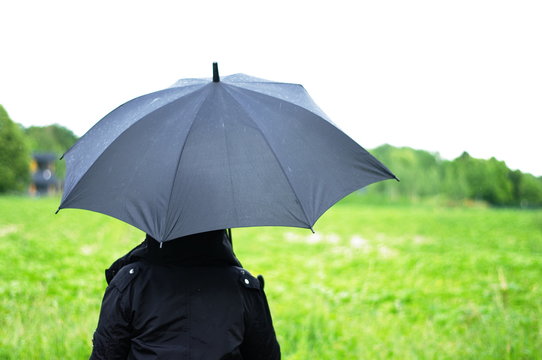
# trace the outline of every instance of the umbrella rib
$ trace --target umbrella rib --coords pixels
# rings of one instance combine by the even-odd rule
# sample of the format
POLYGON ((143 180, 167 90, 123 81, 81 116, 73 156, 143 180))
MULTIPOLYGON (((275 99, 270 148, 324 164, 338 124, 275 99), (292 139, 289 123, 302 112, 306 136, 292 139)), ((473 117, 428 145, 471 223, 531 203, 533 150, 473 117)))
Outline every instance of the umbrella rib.
POLYGON ((302 86, 301 84, 297 83, 290 83, 286 82, 274 81, 256 77, 254 77, 241 73, 235 73, 237 74, 232 74, 227 76, 223 78, 223 82, 229 85, 242 84, 266 84, 285 85, 302 86), (247 76, 251 79, 253 79, 253 81, 241 80, 234 81, 230 81, 233 76, 233 78, 236 76, 247 76))
MULTIPOLYGON (((203 105, 208 99, 207 95, 199 105, 199 107, 195 113, 193 120, 188 130, 180 152, 178 157, 173 179, 170 191, 170 194, 168 198, 168 204, 166 209, 165 218, 166 223, 167 219, 170 210, 171 200, 173 194, 173 190, 176 182, 178 172, 180 165, 181 159, 189 136, 193 126, 197 119, 200 112, 203 107, 203 105)), ((167 240, 167 238, 175 227, 179 219, 178 217, 174 223, 168 231, 168 233, 162 238, 167 240)), ((165 229, 165 223, 164 225, 164 231, 165 229)))
POLYGON ((273 81, 244 81, 228 82, 226 77, 223 82, 224 82, 228 84, 228 85, 232 85, 234 86, 238 84, 270 84, 279 85, 298 86, 302 86, 301 84, 295 83, 289 83, 273 81))
POLYGON ((256 122, 248 112, 243 108, 241 104, 234 95, 230 93, 227 86, 224 86, 224 88, 228 94, 239 106, 242 110, 252 122, 255 126, 255 127, 260 133, 265 142, 271 151, 279 166, 282 172, 285 177, 288 184, 294 193, 295 197, 298 202, 307 222, 308 226, 312 229, 312 225, 310 221, 303 205, 300 200, 298 195, 283 167, 277 156, 275 151, 256 122))
MULTIPOLYGON (((161 90, 142 95, 127 101, 117 107, 111 111, 89 129, 79 140, 87 136, 93 132, 100 122, 122 108, 137 100, 139 100, 145 97, 161 95, 163 93, 179 91, 177 90, 182 87, 180 87, 172 87, 161 90)), ((181 88, 185 89, 191 87, 198 87, 192 91, 182 95, 159 107, 166 106, 178 100, 183 97, 195 92, 199 90, 202 86, 198 84, 188 85, 181 88)), ((73 145, 67 150, 62 155, 60 159, 61 161, 77 144, 80 141, 73 145)), ((156 111, 156 109, 146 114, 140 118, 140 120, 156 111)), ((127 129, 132 125, 134 124, 130 124, 127 129)), ((121 135, 121 132, 117 137, 121 135)))
MULTIPOLYGON (((310 112, 322 118, 333 125, 338 128, 330 119, 328 115, 314 102, 306 90, 303 86, 299 84, 283 83, 275 83, 278 84, 284 84, 288 85, 301 87, 305 92, 307 96, 312 102, 315 107, 321 112, 319 113, 292 102, 282 98, 252 89, 251 89, 231 83, 227 84, 240 89, 262 95, 271 98, 282 101, 286 101, 291 104, 305 110, 310 112)), ((249 82, 244 82, 247 83, 249 82)))
MULTIPOLYGON (((146 118, 165 106, 168 106, 183 98, 187 95, 192 94, 200 90, 201 90, 201 86, 200 88, 172 100, 166 104, 162 106, 151 111, 128 126, 123 130, 108 144, 102 149, 100 154, 94 159, 90 165, 73 184, 69 192, 66 196, 61 202, 59 209, 62 208, 62 204, 66 201, 71 193, 73 193, 76 188, 80 182, 93 167, 94 165, 114 142, 130 129, 130 127, 146 118)), ((131 102, 142 97, 156 94, 170 89, 166 89, 156 92, 147 94, 131 100, 119 106, 114 110, 104 117, 101 121, 117 110, 131 102)), ((85 134, 83 136, 78 142, 85 137, 97 126, 99 122, 98 122, 85 134)), ((61 157, 64 157, 72 149, 78 144, 76 143, 61 157)))
POLYGON ((227 132, 225 127, 223 127, 223 131, 225 142, 225 149, 226 153, 228 153, 226 156, 228 172, 229 174, 230 185, 232 193, 232 199, 233 207, 238 224, 239 222, 239 213, 237 208, 238 204, 236 203, 235 188, 232 176, 231 162, 230 160, 228 148, 228 139, 227 132))

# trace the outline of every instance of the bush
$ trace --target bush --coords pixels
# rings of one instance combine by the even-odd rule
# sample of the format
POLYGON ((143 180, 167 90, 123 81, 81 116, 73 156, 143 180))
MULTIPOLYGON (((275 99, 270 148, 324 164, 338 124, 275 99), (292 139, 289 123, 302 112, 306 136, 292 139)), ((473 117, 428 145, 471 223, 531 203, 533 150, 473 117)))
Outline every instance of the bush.
POLYGON ((473 158, 466 152, 452 161, 442 160, 439 155, 406 147, 398 148, 388 145, 384 145, 370 151, 387 166, 401 179, 400 183, 389 181, 380 182, 367 188, 368 194, 383 194, 393 199, 403 198, 414 199, 438 197, 454 201, 462 201, 466 200, 486 203, 499 206, 516 206, 529 207, 542 206, 542 178, 538 178, 530 174, 510 170, 505 163, 494 158, 488 160, 473 158))
POLYGON ((11 191, 19 191, 25 188, 29 179, 29 170, 30 156, 28 146, 23 132, 19 125, 15 124, 9 117, 2 105, 0 105, 0 193, 11 191))
POLYGON ((61 179, 65 177, 65 162, 58 160, 78 139, 76 135, 74 135, 72 131, 58 124, 55 124, 47 126, 32 126, 24 130, 27 137, 30 148, 33 153, 52 153, 56 155, 57 159, 55 162, 55 170, 57 178, 61 179))

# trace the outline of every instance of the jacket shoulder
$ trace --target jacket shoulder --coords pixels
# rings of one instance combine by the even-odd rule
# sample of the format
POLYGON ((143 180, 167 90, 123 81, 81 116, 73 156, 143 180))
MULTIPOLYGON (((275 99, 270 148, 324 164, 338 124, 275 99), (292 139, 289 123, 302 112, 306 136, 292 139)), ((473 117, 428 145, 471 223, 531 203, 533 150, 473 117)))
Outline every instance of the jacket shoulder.
POLYGON ((132 283, 142 270, 142 264, 138 262, 134 262, 136 263, 131 263, 122 267, 115 276, 110 283, 109 286, 116 289, 121 292, 124 292, 128 286, 132 283))
POLYGON ((259 279, 253 276, 250 272, 243 268, 239 267, 234 267, 237 274, 237 280, 242 287, 251 289, 255 289, 259 290, 263 288, 263 284, 259 281, 259 279))

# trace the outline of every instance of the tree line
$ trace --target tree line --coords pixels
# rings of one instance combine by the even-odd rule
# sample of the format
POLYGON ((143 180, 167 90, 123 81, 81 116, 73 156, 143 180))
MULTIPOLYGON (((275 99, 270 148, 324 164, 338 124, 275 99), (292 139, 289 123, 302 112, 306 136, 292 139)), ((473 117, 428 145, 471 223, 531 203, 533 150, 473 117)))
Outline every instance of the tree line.
POLYGON ((498 206, 514 206, 529 207, 542 206, 542 177, 536 177, 530 174, 508 168, 505 163, 494 158, 488 159, 477 159, 465 152, 455 160, 444 160, 437 154, 405 147, 395 147, 388 145, 384 145, 369 151, 393 171, 396 176, 402 181, 398 183, 393 181, 386 181, 371 185, 367 188, 367 192, 381 194, 394 198, 420 199, 439 196, 452 201, 462 201, 466 200, 479 201, 498 206))
MULTIPOLYGON (((2 105, 0 105, 0 193, 15 192, 20 192, 26 189, 30 181, 30 165, 33 153, 51 153, 59 157, 77 141, 77 136, 73 132, 66 128, 56 124, 42 127, 36 126, 25 128, 20 125, 13 122, 2 105)), ((65 174, 65 162, 58 160, 55 163, 55 169, 57 177, 63 178, 65 174)))

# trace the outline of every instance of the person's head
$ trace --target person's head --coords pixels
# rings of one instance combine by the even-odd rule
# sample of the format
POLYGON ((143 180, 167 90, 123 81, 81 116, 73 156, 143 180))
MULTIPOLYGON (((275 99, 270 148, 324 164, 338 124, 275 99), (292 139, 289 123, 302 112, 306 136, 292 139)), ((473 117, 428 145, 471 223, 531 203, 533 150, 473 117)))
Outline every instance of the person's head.
POLYGON ((237 266, 241 266, 233 251, 231 242, 227 234, 226 230, 217 230, 213 231, 205 232, 185 236, 163 242, 159 242, 147 234, 146 238, 147 258, 154 262, 171 262, 189 264, 230 265, 237 266))

